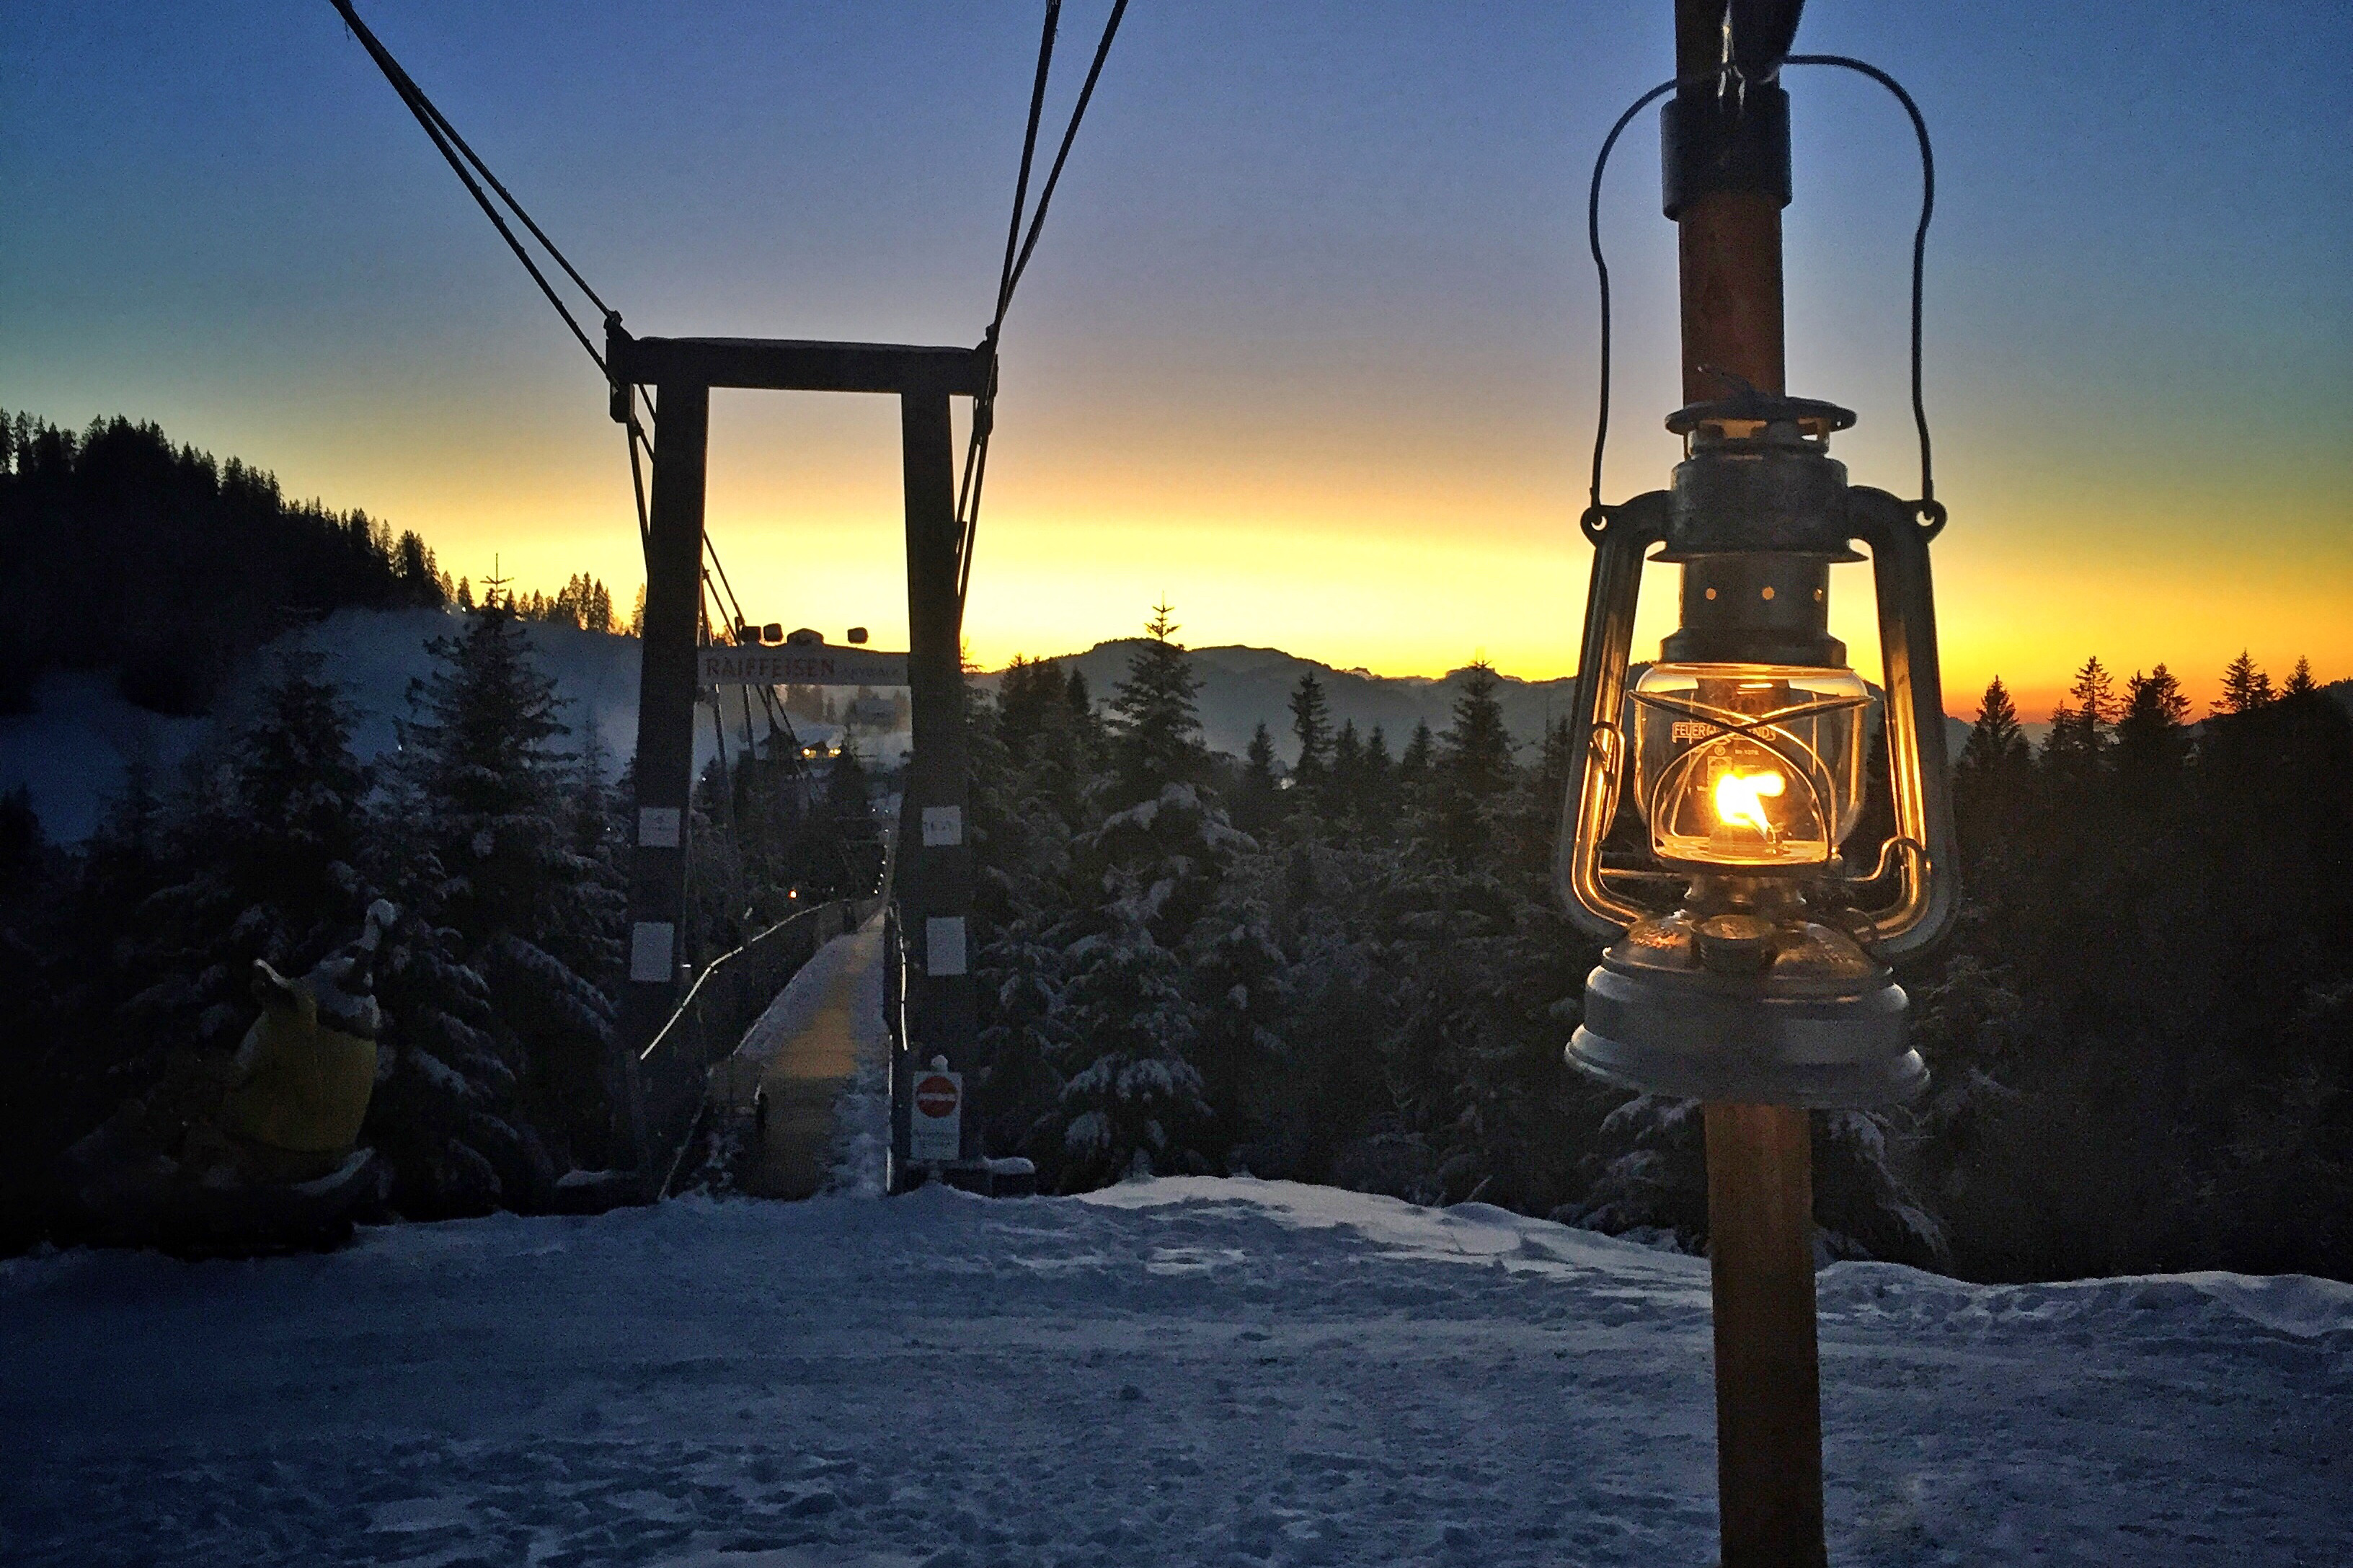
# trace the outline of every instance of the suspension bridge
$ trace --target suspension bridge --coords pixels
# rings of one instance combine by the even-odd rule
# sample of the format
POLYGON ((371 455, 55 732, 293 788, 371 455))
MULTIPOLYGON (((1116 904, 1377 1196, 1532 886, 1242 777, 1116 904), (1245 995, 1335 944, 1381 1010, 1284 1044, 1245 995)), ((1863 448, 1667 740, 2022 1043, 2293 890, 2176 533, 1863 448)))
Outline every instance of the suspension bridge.
POLYGON ((1002 330, 1127 6, 1114 0, 1052 157, 1031 199, 1061 4, 1047 0, 993 314, 974 347, 635 335, 362 19, 351 0, 329 1, 607 383, 627 443, 646 579, 628 898, 628 977, 607 1088, 627 1167, 575 1180, 568 1199, 580 1208, 660 1197, 731 1135, 749 1152, 734 1173, 748 1189, 803 1196, 820 1182, 833 1096, 856 1074, 861 1026, 884 1028, 892 1187, 935 1173, 980 1192, 1024 1187, 1027 1163, 987 1160, 965 1097, 981 1068, 970 927, 975 882, 968 811, 961 637, 992 434, 1002 330), (705 525, 710 395, 714 388, 856 394, 900 401, 910 646, 899 656, 801 642, 772 660, 764 652, 778 629, 751 623, 705 525), (768 755, 801 764, 781 685, 888 683, 908 689, 913 738, 885 868, 873 891, 797 912, 723 953, 697 952, 689 917, 696 708, 708 691, 723 780, 728 757, 723 688, 736 688, 745 753, 754 754, 753 704, 765 716, 768 755), (837 987, 792 1028, 756 1031, 800 969, 828 946, 837 987), (963 462, 957 464, 952 400, 969 402, 963 462), (881 1019, 855 1016, 850 996, 881 996, 881 1019), (574 303, 603 326, 600 345, 574 303))

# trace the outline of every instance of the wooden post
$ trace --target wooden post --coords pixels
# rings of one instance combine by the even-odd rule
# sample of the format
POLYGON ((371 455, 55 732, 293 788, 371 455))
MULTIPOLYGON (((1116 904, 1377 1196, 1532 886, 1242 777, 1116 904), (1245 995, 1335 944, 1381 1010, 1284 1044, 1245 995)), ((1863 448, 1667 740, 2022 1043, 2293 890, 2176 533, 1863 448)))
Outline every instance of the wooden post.
POLYGON ((910 388, 902 397, 910 633, 908 668, 914 742, 902 805, 896 887, 914 968, 909 974, 911 1058, 919 1068, 939 1054, 965 1077, 967 1098, 962 1123, 962 1156, 969 1160, 979 1152, 979 1123, 969 1092, 975 1082, 977 1015, 969 947, 975 871, 969 842, 960 613, 956 599, 958 538, 949 394, 943 388, 910 388))
MULTIPOLYGON (((1810 1115, 1803 1108, 1712 1103, 1704 1108, 1718 1428, 1721 1568, 1820 1568, 1825 1560, 1816 1306, 1812 1258, 1810 1115)), ((1785 393, 1781 202, 1773 195, 1731 189, 1696 195, 1677 215, 1683 385, 1687 403, 1729 396, 1735 388, 1701 367, 1732 372, 1768 395, 1785 393)), ((1676 0, 1677 76, 1689 79, 1715 70, 1722 58, 1724 0, 1676 0)))
POLYGON ((659 385, 641 661, 629 900, 629 967, 622 1010, 624 1133, 634 1165, 646 1158, 642 1084, 636 1059, 677 1005, 679 965, 690 960, 682 937, 691 801, 710 390, 708 384, 671 383, 659 385))
POLYGON ((1711 1103, 1705 1110, 1717 1416, 1721 1559, 1722 1568, 1820 1568, 1825 1562, 1819 1375, 1811 1231, 1809 1112, 1789 1107, 1711 1103))

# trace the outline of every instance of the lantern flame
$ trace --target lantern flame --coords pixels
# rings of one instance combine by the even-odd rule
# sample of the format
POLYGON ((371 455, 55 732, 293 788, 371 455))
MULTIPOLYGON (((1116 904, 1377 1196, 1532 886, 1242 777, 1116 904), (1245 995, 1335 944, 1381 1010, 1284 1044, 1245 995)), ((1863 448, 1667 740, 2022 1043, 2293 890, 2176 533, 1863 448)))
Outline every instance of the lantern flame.
POLYGON ((1785 781, 1778 773, 1768 772, 1747 775, 1732 770, 1718 779, 1714 791, 1715 807, 1719 819, 1727 826, 1741 825, 1754 827, 1768 843, 1777 836, 1761 803, 1764 797, 1778 797, 1785 792, 1785 781))

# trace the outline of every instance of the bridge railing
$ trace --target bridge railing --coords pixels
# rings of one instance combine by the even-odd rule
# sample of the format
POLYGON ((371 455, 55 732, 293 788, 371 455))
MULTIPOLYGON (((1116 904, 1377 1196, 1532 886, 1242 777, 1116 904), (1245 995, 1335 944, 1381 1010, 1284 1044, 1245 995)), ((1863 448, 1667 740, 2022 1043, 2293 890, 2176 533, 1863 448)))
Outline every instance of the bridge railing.
POLYGON ((638 1057, 645 1102, 649 1169, 662 1177, 658 1194, 667 1194, 690 1149, 707 1099, 711 1068, 733 1052, 746 1032, 794 975, 825 942, 862 923, 883 904, 880 894, 864 899, 832 901, 809 908, 760 932, 703 968, 673 1015, 638 1057))
POLYGON ((911 1062, 907 1020, 909 956, 899 907, 894 900, 886 910, 883 938, 885 1023, 888 1037, 887 1081, 890 1134, 884 1191, 894 1194, 902 1191, 908 1176, 911 1122, 910 1073, 911 1062))

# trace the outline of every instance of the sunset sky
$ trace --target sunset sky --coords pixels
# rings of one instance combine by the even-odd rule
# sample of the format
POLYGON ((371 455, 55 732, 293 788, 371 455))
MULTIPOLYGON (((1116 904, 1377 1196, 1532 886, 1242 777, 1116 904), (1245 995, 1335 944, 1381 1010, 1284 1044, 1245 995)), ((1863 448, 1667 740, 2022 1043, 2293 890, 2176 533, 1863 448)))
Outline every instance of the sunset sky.
MULTIPOLYGON (((1134 2, 1012 319, 967 637, 984 664, 1131 634, 1164 595, 1193 644, 1249 642, 1387 674, 1439 673, 1479 657, 1526 678, 1571 671, 1588 553, 1575 528, 1591 434, 1596 305, 1581 227, 1586 175, 1609 121, 1671 68, 1670 5, 1134 2)), ((1936 556, 1948 706, 1965 715, 1996 671, 2039 713, 2087 653, 2123 671, 2167 660, 2201 699, 2242 645, 2275 673, 2307 653, 2323 679, 2353 674, 2353 14, 2338 0, 2273 5, 1959 6, 1811 0, 1799 47, 1865 56, 1907 81, 1937 134, 1941 184, 1930 259, 1927 387, 1950 525, 1936 556)), ((626 605, 640 576, 624 448, 601 384, 324 0, 94 6, 0 0, 0 405, 73 425, 119 411, 275 471, 290 490, 420 531, 453 572, 545 587, 590 570, 626 605)), ((995 288, 1040 5, 363 2, 362 14, 637 331, 974 342, 995 288)), ((1791 390, 1856 406, 1862 424, 1838 445, 1857 482, 1916 489, 1904 362, 1906 253, 1918 184, 1901 110, 1859 78, 1793 69, 1797 200, 1788 214, 1791 390)), ((715 396, 710 529, 758 617, 903 637, 895 405, 885 399, 725 392, 715 396)), ((1656 133, 1647 115, 1623 143, 1604 208, 1621 300, 1613 498, 1660 485, 1675 454, 1672 230, 1658 215, 1656 133)), ((1069 0, 1057 104, 1073 93, 1109 0, 1069 0)), ((1835 625, 1875 677, 1867 585, 1847 568, 1835 625)), ((1654 568, 1646 637, 1666 629, 1672 581, 1654 568)))

